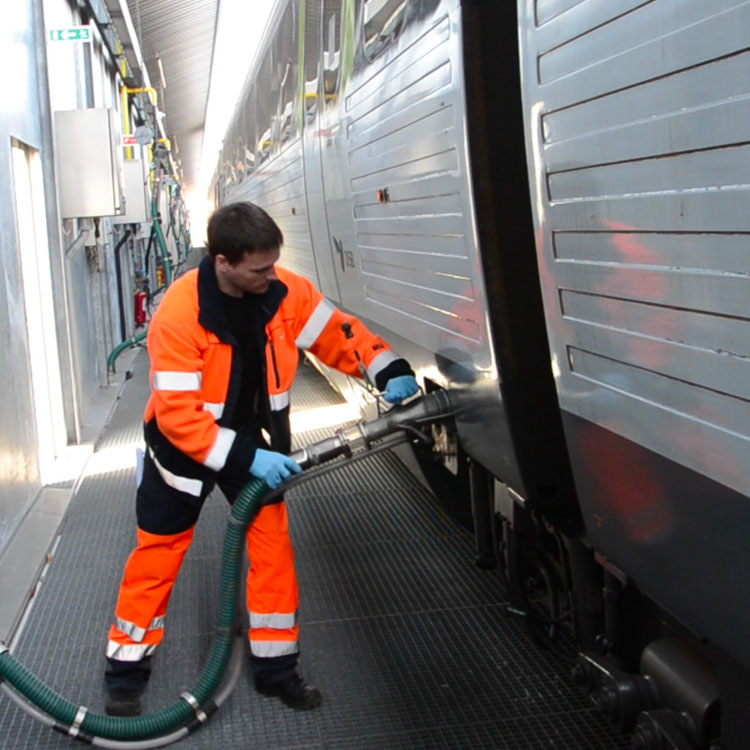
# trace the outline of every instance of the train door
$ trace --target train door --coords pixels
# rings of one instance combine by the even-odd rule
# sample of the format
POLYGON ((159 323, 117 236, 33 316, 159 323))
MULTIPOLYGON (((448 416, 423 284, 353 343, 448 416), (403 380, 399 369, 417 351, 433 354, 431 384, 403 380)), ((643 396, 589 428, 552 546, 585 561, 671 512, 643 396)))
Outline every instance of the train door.
POLYGON ((321 131, 320 121, 323 99, 323 62, 321 58, 322 42, 322 24, 324 15, 323 0, 308 0, 304 3, 305 21, 303 99, 303 140, 305 187, 308 205, 308 213, 312 242, 315 252, 320 290, 329 298, 339 300, 340 296, 334 265, 327 217, 325 191, 321 159, 321 131))
POLYGON ((357 8, 362 4, 349 0, 324 0, 322 24, 322 79, 323 97, 320 118, 320 136, 319 141, 328 223, 334 270, 338 283, 341 304, 349 310, 367 318, 365 288, 355 226, 349 158, 349 140, 345 101, 345 88, 351 73, 357 8))
MULTIPOLYGON (((310 172, 311 182, 319 164, 319 182, 312 187, 321 189, 320 200, 321 212, 325 217, 327 246, 326 261, 330 275, 330 287, 336 289, 336 297, 343 307, 353 312, 364 313, 363 287, 360 269, 356 256, 357 243, 354 228, 347 156, 347 141, 346 124, 343 115, 342 83, 345 77, 346 61, 351 59, 353 42, 352 35, 343 33, 343 29, 353 29, 354 3, 347 0, 324 0, 316 2, 320 32, 315 97, 306 97, 306 101, 315 101, 313 134, 306 143, 306 154, 312 154, 316 164, 310 172)), ((308 112, 308 127, 313 116, 308 112)))

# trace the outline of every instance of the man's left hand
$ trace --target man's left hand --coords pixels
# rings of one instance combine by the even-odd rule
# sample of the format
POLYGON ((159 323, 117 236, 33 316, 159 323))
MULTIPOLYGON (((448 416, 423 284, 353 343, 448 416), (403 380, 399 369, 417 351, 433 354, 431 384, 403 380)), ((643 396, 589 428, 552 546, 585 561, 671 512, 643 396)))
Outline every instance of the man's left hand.
POLYGON ((418 392, 419 387, 414 376, 410 375, 403 375, 391 378, 387 383, 383 395, 384 400, 393 404, 399 404, 406 399, 418 392))

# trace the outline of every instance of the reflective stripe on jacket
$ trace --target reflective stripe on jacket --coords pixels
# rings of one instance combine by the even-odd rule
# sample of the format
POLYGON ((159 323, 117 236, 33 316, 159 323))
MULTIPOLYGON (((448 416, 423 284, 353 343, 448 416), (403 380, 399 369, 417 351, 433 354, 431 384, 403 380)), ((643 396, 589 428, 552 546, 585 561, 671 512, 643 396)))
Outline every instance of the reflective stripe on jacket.
MULTIPOLYGON (((171 285, 150 322, 147 341, 151 364, 151 393, 144 415, 146 424, 159 429, 146 429, 151 454, 166 482, 199 496, 201 487, 190 483, 206 478, 206 471, 246 476, 257 446, 233 429, 240 375, 232 343, 236 343, 227 323, 212 261, 206 256, 197 269, 188 272, 171 285), (185 462, 174 459, 175 449, 196 464, 197 473, 186 469, 185 462), (160 446, 160 439, 170 444, 160 446)), ((382 390, 390 377, 411 372, 407 362, 398 358, 383 339, 370 332, 357 319, 338 310, 307 279, 277 266, 278 281, 273 281, 265 294, 258 296, 259 321, 255 332, 249 324, 248 335, 256 335, 265 353, 265 401, 259 418, 267 417, 274 450, 289 452, 289 393, 298 365, 298 349, 308 350, 326 364, 348 374, 360 377, 357 354, 370 379, 382 390)))

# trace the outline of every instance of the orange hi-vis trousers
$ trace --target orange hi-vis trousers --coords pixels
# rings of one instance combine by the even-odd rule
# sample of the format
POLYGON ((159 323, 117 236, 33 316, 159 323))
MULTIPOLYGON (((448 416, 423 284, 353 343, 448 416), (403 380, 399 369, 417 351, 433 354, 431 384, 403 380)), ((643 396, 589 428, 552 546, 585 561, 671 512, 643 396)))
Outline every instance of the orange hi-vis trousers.
MULTIPOLYGON (((246 533, 247 552, 250 565, 246 585, 246 598, 250 619, 249 639, 252 656, 270 658, 296 654, 298 650, 298 590, 285 504, 281 502, 261 508, 246 533)), ((164 625, 169 599, 181 565, 194 534, 194 525, 186 530, 172 534, 154 534, 138 528, 137 543, 126 564, 115 611, 115 619, 108 633, 107 657, 125 662, 137 662, 152 654, 164 637, 164 625)))

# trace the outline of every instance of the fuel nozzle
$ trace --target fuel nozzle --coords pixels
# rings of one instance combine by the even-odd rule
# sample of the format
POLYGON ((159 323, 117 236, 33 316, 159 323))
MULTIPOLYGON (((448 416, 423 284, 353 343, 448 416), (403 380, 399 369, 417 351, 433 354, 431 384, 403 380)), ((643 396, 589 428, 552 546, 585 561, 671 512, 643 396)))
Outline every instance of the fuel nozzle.
POLYGON ((342 455, 350 456, 369 450, 373 443, 400 432, 419 434, 418 425, 428 423, 451 415, 454 411, 448 393, 442 390, 438 390, 412 401, 407 405, 393 407, 386 413, 370 421, 361 421, 349 427, 338 430, 335 435, 308 446, 290 455, 303 469, 320 464, 342 455))

